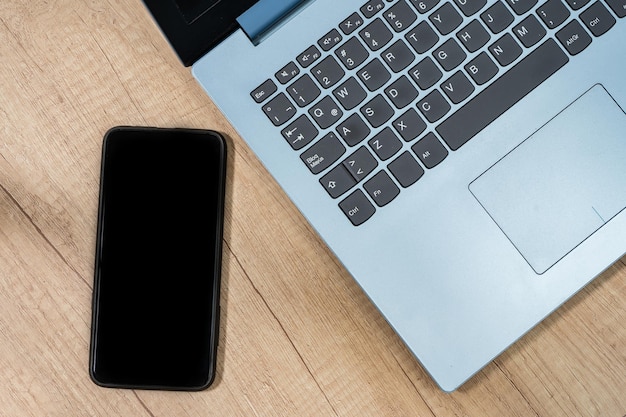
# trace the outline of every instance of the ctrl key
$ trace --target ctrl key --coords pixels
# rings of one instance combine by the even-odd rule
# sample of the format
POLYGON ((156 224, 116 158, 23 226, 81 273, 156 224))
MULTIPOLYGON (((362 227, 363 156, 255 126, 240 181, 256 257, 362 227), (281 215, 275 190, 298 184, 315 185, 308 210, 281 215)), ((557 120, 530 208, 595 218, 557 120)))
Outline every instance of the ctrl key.
POLYGON ((358 188, 338 205, 354 226, 359 226, 370 218, 374 214, 376 210, 372 203, 367 198, 363 192, 358 188))

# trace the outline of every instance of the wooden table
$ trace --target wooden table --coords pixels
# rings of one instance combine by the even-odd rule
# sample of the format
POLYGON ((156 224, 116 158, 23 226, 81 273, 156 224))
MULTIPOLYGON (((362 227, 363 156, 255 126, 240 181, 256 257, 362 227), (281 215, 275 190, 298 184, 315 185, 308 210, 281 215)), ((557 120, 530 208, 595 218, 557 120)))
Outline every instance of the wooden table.
POLYGON ((184 416, 588 416, 621 417, 626 415, 626 264, 621 260, 452 395, 441 392, 208 98, 173 53, 139 0, 2 0, 0 10, 0 416, 184 416), (115 125, 212 128, 227 134, 230 145, 218 376, 213 387, 200 393, 155 392, 105 389, 92 384, 88 374, 88 354, 101 139, 106 130, 115 125))

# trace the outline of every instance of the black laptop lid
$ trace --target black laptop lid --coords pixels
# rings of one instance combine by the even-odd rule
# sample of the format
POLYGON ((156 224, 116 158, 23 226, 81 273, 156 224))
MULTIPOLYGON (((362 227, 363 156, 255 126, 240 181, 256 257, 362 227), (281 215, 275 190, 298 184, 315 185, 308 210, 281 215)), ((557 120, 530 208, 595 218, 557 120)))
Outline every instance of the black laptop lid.
POLYGON ((143 0, 146 6, 185 66, 190 66, 207 52, 239 27, 236 18, 242 14, 259 0, 143 0))

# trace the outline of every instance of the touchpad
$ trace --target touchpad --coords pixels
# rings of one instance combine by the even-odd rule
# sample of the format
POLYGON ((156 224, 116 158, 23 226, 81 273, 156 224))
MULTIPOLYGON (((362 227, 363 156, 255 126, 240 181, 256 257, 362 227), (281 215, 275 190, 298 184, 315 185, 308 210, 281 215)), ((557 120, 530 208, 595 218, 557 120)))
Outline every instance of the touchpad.
POLYGON ((626 207, 626 116, 623 111, 601 85, 596 85, 571 104, 545 125, 470 184, 470 190, 484 208, 531 266, 537 274, 541 275, 626 207))

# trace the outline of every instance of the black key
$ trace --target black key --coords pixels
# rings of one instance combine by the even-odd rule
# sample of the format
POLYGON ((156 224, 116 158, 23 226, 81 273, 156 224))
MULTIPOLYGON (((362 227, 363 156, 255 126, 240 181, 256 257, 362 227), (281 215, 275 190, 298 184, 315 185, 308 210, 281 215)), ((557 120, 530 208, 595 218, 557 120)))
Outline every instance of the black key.
POLYGON ((441 0, 411 0, 411 2, 420 14, 423 14, 428 12, 434 8, 439 2, 441 0))
POLYGON ((391 106, 387 103, 383 97, 379 94, 370 101, 363 106, 362 106, 360 110, 368 122, 375 128, 380 126, 389 120, 393 116, 394 112, 391 106))
POLYGON ((280 93, 263 106, 263 111, 276 127, 283 124, 293 117, 296 113, 296 107, 292 104, 284 93, 280 93))
POLYGON ((514 17, 504 4, 500 1, 499 1, 493 5, 480 15, 483 21, 494 34, 499 33, 505 29, 514 21, 514 17))
POLYGON ((455 39, 450 38, 436 49, 433 53, 434 56, 442 67, 447 71, 451 71, 463 62, 466 57, 466 55, 455 39))
POLYGON ((414 28, 409 31, 405 36, 405 38, 418 54, 424 53, 433 47, 438 41, 439 37, 429 24, 427 21, 422 21, 414 28))
POLYGON ((309 119, 305 115, 301 115, 280 132, 294 150, 299 150, 311 142, 317 135, 318 131, 309 119))
POLYGON ((626 17, 626 0, 605 0, 607 3, 617 16, 621 18, 626 17))
POLYGON ((526 48, 533 46, 539 42, 546 34, 546 30, 544 28, 539 22, 535 16, 531 14, 520 23, 513 28, 513 31, 517 37, 522 43, 526 48))
POLYGON ((360 37, 371 50, 376 51, 385 46, 393 37, 392 33, 380 18, 377 18, 359 32, 360 37))
POLYGON ((317 41, 318 45, 325 51, 328 51, 338 44, 342 41, 342 37, 337 29, 333 29, 317 41))
POLYGON ((364 23, 363 18, 359 14, 355 12, 343 21, 339 26, 342 31, 346 36, 350 34, 361 27, 364 23))
POLYGON ((438 126, 436 130, 452 150, 456 150, 473 137, 567 63, 569 59, 553 39, 549 39, 532 52, 499 78, 491 85, 480 93, 438 126))
POLYGON ((354 77, 350 77, 332 92, 336 98, 346 110, 352 109, 359 105, 367 96, 367 94, 361 85, 356 80, 354 77))
POLYGON ((377 205, 381 207, 386 205, 394 199, 400 192, 400 190, 385 171, 380 171, 364 184, 363 188, 365 189, 377 205))
POLYGON ((589 34, 585 31, 580 23, 576 20, 573 20, 556 33, 556 37, 571 55, 575 55, 581 52, 590 44, 592 40, 589 34))
POLYGON ((340 60, 347 69, 354 69, 365 61, 369 55, 368 51, 365 48, 358 40, 357 38, 353 37, 342 45, 342 46, 335 50, 335 53, 340 60))
POLYGON ((329 88, 333 86, 342 79, 345 73, 344 71, 332 56, 327 56, 318 64, 312 68, 311 72, 323 88, 329 88))
POLYGON ((374 15, 385 8, 384 4, 382 0, 369 0, 367 3, 360 8, 361 13, 367 18, 370 18, 374 16, 374 15))
POLYGON ((403 75, 391 84, 384 90, 387 96, 398 109, 405 107, 418 97, 418 91, 406 76, 403 75))
POLYGON ((465 16, 470 16, 476 13, 486 5, 487 0, 454 0, 456 4, 465 16))
POLYGON ((511 35, 507 33, 490 46, 489 49, 491 53, 498 62, 503 66, 507 66, 513 62, 521 55, 522 51, 521 47, 517 43, 511 35))
POLYGON ((251 92, 251 95, 255 102, 260 103, 264 101, 268 98, 275 92, 277 91, 277 87, 275 83, 270 79, 269 79, 264 82, 261 85, 251 92))
POLYGON ((522 15, 530 10, 537 4, 538 0, 506 0, 509 5, 514 11, 518 15, 522 15))
POLYGON ((480 52, 475 58, 465 65, 465 69, 472 78, 476 84, 480 85, 484 84, 493 78, 497 74, 499 70, 497 66, 489 56, 484 52, 480 52))
POLYGON ((343 165, 339 164, 320 179, 322 185, 332 198, 337 198, 346 192, 356 184, 356 181, 343 165))
POLYGON ((610 13, 603 4, 598 1, 580 14, 580 18, 587 27, 592 33, 596 37, 600 36, 607 32, 616 22, 615 18, 610 13))
POLYGON ((475 52, 486 44, 490 40, 490 35, 479 21, 475 19, 457 33, 456 35, 459 40, 468 51, 469 52, 475 52))
POLYGON ((416 138, 426 129, 427 125, 417 113, 416 110, 411 108, 393 122, 394 128, 405 141, 408 142, 416 138))
POLYGON ((424 99, 418 102, 417 107, 426 118, 429 122, 433 123, 442 118, 451 108, 449 104, 441 94, 438 90, 434 90, 427 95, 424 99))
POLYGON ((309 66, 315 62, 315 61, 321 57, 321 53, 319 51, 316 46, 312 45, 311 46, 299 55, 298 55, 296 59, 301 66, 305 68, 309 66))
POLYGON ((447 2, 428 17, 430 20, 437 29, 442 35, 447 35, 459 27, 463 20, 462 16, 459 14, 451 3, 447 2))
POLYGON ((375 91, 382 87, 386 82, 390 80, 391 76, 387 69, 382 64, 379 59, 376 58, 360 69, 357 74, 368 90, 375 91))
POLYGON ((308 74, 305 74, 287 88, 287 91, 298 106, 303 107, 313 102, 319 96, 321 91, 315 84, 308 74))
POLYGON ((368 175, 378 166, 378 162, 371 154, 364 145, 343 161, 344 166, 356 180, 358 182, 360 181, 368 175))
POLYGON ((344 213, 352 223, 355 226, 359 226, 369 219, 374 214, 376 210, 374 206, 367 198, 361 190, 356 190, 346 198, 346 199, 339 203, 339 206, 344 213))
POLYGON ((432 169, 444 160, 447 156, 448 152, 445 148, 432 132, 429 132, 425 137, 421 139, 411 148, 421 161, 427 168, 432 169))
POLYGON ((457 104, 469 97, 474 90, 474 86, 460 70, 447 80, 440 86, 442 90, 448 97, 452 103, 457 104))
POLYGON ((309 109, 309 113, 315 122, 323 129, 330 127, 342 117, 343 113, 330 96, 326 96, 319 102, 309 109))
POLYGON ((384 17, 392 28, 397 32, 400 32, 404 30, 409 28, 410 25, 414 23, 417 18, 416 14, 406 2, 405 0, 401 0, 393 6, 384 13, 384 17))
POLYGON ((413 184, 423 176, 424 172, 423 168, 418 163, 412 155, 407 151, 406 151, 388 165, 388 168, 393 175, 402 187, 406 188, 413 184))
POLYGON ((300 71, 296 64, 292 61, 290 62, 284 67, 275 74, 275 76, 281 84, 285 84, 292 80, 296 76, 298 75, 300 71))
POLYGON ((336 129, 340 137, 350 146, 355 146, 366 138, 370 134, 370 129, 359 115, 355 113, 339 124, 336 129))
POLYGON ((415 81, 422 90, 425 90, 431 87, 441 79, 442 73, 439 69, 434 63, 430 57, 426 57, 415 66, 409 72, 414 81, 415 81))
POLYGON ((569 17, 570 13, 566 6, 563 4, 562 0, 549 0, 540 6, 537 10, 538 15, 549 29, 555 28, 561 25, 569 17))
POLYGON ((578 10, 587 5, 590 1, 591 0, 566 0, 566 1, 573 10, 578 10))
POLYGON ((402 143, 388 126, 386 127, 367 142, 371 148, 381 160, 387 160, 397 153, 402 147, 402 143))
POLYGON ((333 132, 332 131, 308 148, 300 157, 301 159, 307 166, 313 174, 318 174, 330 166, 342 156, 345 152, 345 148, 333 132))
POLYGON ((381 56, 393 72, 397 73, 403 70, 415 60, 415 56, 403 40, 398 40, 382 53, 381 56))

